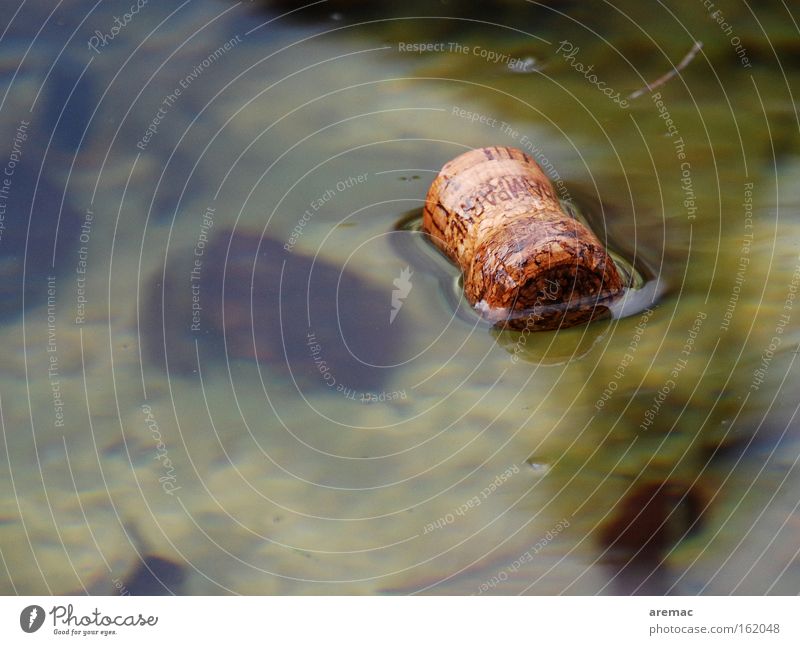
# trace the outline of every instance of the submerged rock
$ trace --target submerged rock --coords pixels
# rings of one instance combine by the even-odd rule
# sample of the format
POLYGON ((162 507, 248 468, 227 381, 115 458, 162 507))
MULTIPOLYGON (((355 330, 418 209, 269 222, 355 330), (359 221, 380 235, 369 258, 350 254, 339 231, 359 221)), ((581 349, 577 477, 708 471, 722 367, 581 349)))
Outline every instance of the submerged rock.
POLYGON ((341 393, 377 391, 389 380, 399 359, 404 336, 402 317, 391 319, 393 285, 382 286, 327 261, 284 248, 281 242, 254 233, 220 230, 199 256, 192 249, 167 262, 164 280, 160 274, 154 279, 145 308, 145 339, 150 356, 172 372, 192 373, 207 361, 252 359, 281 370, 300 387, 319 387, 341 393))
POLYGON ((683 538, 701 529, 703 514, 708 504, 708 497, 699 486, 692 487, 671 482, 656 482, 633 487, 620 502, 613 516, 601 529, 600 544, 610 552, 611 557, 630 558, 651 561, 661 561, 666 551, 683 538))

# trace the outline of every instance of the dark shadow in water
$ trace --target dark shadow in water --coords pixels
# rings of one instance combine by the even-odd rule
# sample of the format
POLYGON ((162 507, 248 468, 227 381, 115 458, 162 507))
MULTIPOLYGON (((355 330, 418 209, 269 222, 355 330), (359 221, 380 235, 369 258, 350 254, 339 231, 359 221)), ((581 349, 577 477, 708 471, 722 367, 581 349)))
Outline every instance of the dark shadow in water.
POLYGON ((183 586, 185 582, 186 574, 184 567, 166 559, 156 556, 146 556, 130 575, 125 579, 120 593, 124 595, 178 595, 183 593, 183 586))
POLYGON ((2 217, 0 232, 0 322, 14 318, 23 312, 23 294, 26 309, 47 303, 48 290, 52 288, 51 297, 60 286, 56 284, 59 276, 74 274, 78 261, 77 247, 83 218, 74 205, 74 196, 67 191, 66 176, 80 140, 86 130, 92 106, 91 83, 85 75, 79 82, 81 68, 69 62, 68 56, 51 73, 33 112, 20 114, 14 130, 5 133, 4 143, 9 147, 0 148, 0 213, 2 217))
MULTIPOLYGON (((504 19, 512 19, 520 14, 520 7, 512 0, 484 0, 478 3, 467 0, 450 0, 445 3, 426 0, 412 0, 401 3, 388 0, 368 2, 361 2, 353 0, 331 0, 322 3, 300 2, 293 0, 258 0, 254 4, 270 15, 304 8, 293 15, 299 20, 318 20, 326 18, 337 20, 362 20, 371 17, 384 18, 402 15, 464 17, 497 21, 504 19)), ((533 5, 528 11, 528 15, 535 15, 542 20, 553 19, 553 12, 545 11, 544 7, 533 5)), ((550 4, 557 5, 562 12, 580 4, 577 0, 551 0, 550 4)))

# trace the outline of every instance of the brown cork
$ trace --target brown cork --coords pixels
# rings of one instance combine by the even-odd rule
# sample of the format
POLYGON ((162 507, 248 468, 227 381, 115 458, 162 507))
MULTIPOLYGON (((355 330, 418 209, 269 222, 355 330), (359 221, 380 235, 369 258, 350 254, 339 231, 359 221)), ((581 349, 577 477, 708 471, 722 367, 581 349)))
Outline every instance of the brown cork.
POLYGON ((509 327, 542 330, 576 325, 608 314, 607 304, 622 293, 623 283, 612 260, 599 240, 586 226, 564 212, 549 179, 531 157, 516 148, 497 146, 468 151, 445 164, 428 191, 423 217, 423 229, 437 246, 461 268, 467 300, 492 321, 509 327))

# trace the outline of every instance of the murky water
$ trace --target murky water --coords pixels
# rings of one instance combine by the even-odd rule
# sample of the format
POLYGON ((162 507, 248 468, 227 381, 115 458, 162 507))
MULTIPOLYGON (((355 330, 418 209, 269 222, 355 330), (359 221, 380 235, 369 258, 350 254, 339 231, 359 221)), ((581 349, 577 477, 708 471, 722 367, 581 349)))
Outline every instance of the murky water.
POLYGON ((5 593, 797 593, 800 553, 797 420, 800 258, 800 136, 793 89, 797 79, 797 22, 784 8, 751 12, 737 3, 718 3, 716 15, 698 1, 668 11, 629 1, 601 13, 587 3, 495 3, 480 12, 467 6, 352 9, 336 2, 282 16, 287 7, 198 1, 91 7, 79 2, 28 3, 3 18, 0 173, 0 427, 3 433, 0 502, 0 589, 5 593), (640 277, 613 319, 555 332, 496 332, 461 297, 458 271, 409 225, 439 167, 466 149, 487 145, 514 145, 534 156, 553 180, 556 191, 640 277), (625 98, 677 65, 697 40, 704 45, 680 74, 637 98, 625 98))

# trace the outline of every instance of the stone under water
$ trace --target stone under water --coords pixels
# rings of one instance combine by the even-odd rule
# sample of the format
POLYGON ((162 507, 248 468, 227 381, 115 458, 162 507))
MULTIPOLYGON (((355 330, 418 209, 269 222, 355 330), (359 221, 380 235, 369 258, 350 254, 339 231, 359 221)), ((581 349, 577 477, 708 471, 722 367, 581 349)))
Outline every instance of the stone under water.
POLYGON ((198 358, 204 374, 206 361, 252 359, 283 373, 302 389, 319 387, 330 391, 371 393, 383 388, 392 377, 404 341, 403 319, 391 320, 392 284, 381 285, 323 259, 284 249, 283 243, 254 233, 232 230, 219 230, 199 257, 192 249, 168 260, 162 280, 161 268, 150 287, 144 309, 144 340, 151 358, 165 366, 171 374, 197 372, 198 358))

